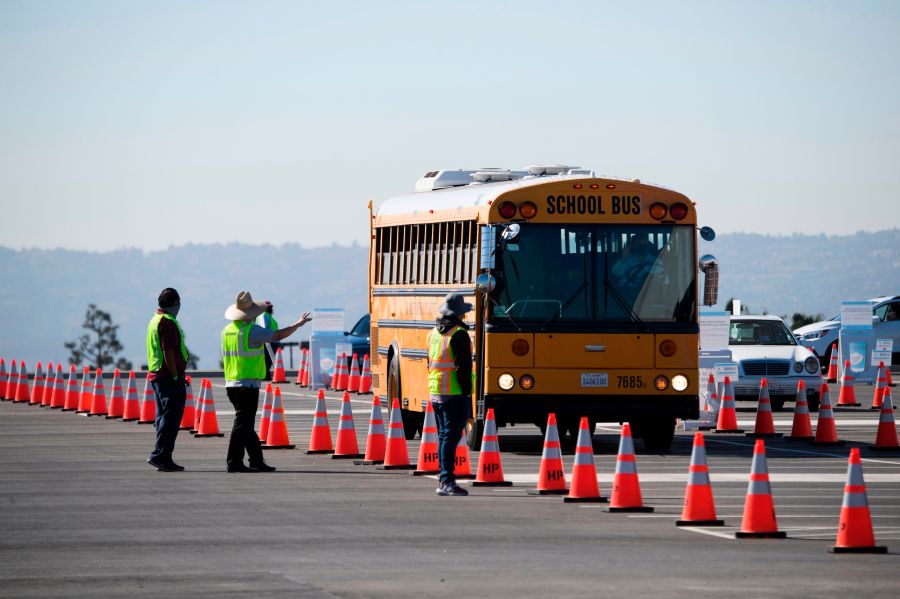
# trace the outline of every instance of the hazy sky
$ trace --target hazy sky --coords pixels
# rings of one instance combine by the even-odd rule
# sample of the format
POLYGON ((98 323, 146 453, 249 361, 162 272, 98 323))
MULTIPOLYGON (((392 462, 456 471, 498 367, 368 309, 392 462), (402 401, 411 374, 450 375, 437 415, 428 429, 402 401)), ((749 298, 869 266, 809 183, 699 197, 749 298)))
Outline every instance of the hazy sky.
POLYGON ((0 1, 0 244, 16 247, 57 247, 104 250, 125 246, 153 249, 191 242, 297 242, 310 246, 366 240, 368 202, 411 191, 420 174, 434 169, 562 163, 594 168, 600 173, 657 182, 681 191, 699 203, 700 219, 720 231, 842 234, 900 226, 900 2, 683 2, 380 2, 0 1))

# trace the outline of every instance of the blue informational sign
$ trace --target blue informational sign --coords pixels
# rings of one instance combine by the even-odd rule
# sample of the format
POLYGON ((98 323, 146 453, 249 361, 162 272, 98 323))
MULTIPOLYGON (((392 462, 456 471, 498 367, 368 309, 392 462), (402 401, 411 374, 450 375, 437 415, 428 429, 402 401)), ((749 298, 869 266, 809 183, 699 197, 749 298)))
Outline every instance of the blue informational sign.
POLYGON ((873 326, 873 321, 872 302, 868 301, 843 301, 841 308, 841 330, 866 332, 872 330, 873 326))
POLYGON ((311 370, 310 375, 310 389, 329 388, 337 361, 336 350, 338 346, 344 344, 344 310, 339 308, 315 308, 313 320, 314 328, 310 341, 311 370))
POLYGON ((842 328, 839 335, 839 378, 844 376, 845 361, 849 361, 849 371, 855 383, 868 383, 872 384, 876 381, 878 365, 871 360, 872 354, 876 347, 876 339, 870 326, 868 334, 865 329, 849 330, 842 328))

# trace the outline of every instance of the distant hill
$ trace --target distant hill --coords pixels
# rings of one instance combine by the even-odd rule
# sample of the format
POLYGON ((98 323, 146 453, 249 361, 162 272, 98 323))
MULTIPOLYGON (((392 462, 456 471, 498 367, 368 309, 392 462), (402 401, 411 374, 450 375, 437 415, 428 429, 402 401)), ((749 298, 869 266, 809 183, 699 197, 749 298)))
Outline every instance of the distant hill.
MULTIPOLYGON (((0 304, 4 333, 0 338, 0 356, 25 359, 31 368, 36 360, 65 361, 68 356, 62 343, 79 335, 86 305, 93 302, 111 313, 119 328, 125 356, 137 365, 143 363, 146 326, 160 290, 168 285, 178 289, 184 301, 179 320, 183 323, 189 348, 200 357, 200 367, 216 367, 218 360, 218 334, 225 322, 222 312, 240 289, 249 289, 257 299, 274 301, 278 321, 287 325, 303 311, 319 307, 344 307, 348 329, 366 309, 367 247, 338 245, 312 249, 293 244, 278 246, 265 245, 219 244, 215 245, 188 245, 152 253, 130 249, 101 253, 60 250, 13 250, 0 247, 0 304)), ((794 312, 836 314, 842 299, 861 299, 900 292, 900 229, 838 237, 796 235, 779 237, 754 234, 728 234, 701 245, 701 252, 715 254, 721 265, 720 307, 729 297, 737 297, 755 313, 789 315, 794 312)), ((308 338, 308 329, 299 338, 308 338)))

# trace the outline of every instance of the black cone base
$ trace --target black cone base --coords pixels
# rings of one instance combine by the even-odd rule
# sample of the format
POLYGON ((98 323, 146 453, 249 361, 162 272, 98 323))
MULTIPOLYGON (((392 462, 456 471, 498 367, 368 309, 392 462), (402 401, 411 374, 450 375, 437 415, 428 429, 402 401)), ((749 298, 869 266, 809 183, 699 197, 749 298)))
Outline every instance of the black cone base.
POLYGON ((467 475, 456 475, 453 477, 457 480, 473 480, 475 479, 475 475, 469 474, 465 474, 467 475))
POLYGON ((716 428, 714 431, 715 433, 734 434, 738 434, 743 433, 746 431, 743 429, 731 429, 725 430, 716 428))
POLYGON ((305 453, 308 455, 316 455, 333 454, 335 450, 331 449, 329 450, 307 450, 305 453))
POLYGON ((570 491, 567 489, 551 490, 533 489, 529 489, 527 492, 528 495, 538 496, 551 495, 565 495, 570 491))
POLYGON ((843 446, 846 442, 842 440, 838 440, 836 441, 811 441, 809 445, 818 446, 843 446))
POLYGON ((610 507, 603 511, 611 513, 626 513, 630 512, 641 513, 649 513, 654 511, 654 508, 649 506, 640 506, 636 507, 610 507))
POLYGON ((353 461, 354 465, 375 465, 382 464, 384 460, 355 460, 357 461, 353 461))
POLYGON ((431 471, 427 470, 414 470, 409 472, 409 475, 413 476, 417 476, 438 475, 440 472, 440 470, 435 470, 431 471))
POLYGON ((746 433, 745 436, 751 438, 779 438, 783 437, 783 433, 746 433))
POLYGON ((470 484, 474 487, 485 487, 502 486, 506 487, 509 486, 513 486, 513 483, 510 481, 484 482, 475 480, 470 484))
POLYGON ((359 459, 365 456, 362 454, 332 454, 330 459, 359 459))
POLYGON ((194 434, 195 438, 200 438, 219 437, 224 437, 224 433, 220 433, 202 434, 196 433, 194 434))
POLYGON ((262 449, 279 450, 286 450, 295 449, 297 445, 291 444, 286 445, 277 445, 279 446, 263 445, 261 447, 262 449))
POLYGON ((724 526, 724 520, 715 520, 676 520, 676 526, 682 527, 697 526, 724 526))
POLYGON ((121 416, 110 416, 108 415, 104 417, 107 419, 121 419, 121 416))
POLYGON ((900 451, 900 447, 884 447, 872 446, 868 448, 874 451, 892 452, 896 452, 900 451))
POLYGON ((757 538, 762 539, 769 538, 773 538, 777 539, 786 538, 787 534, 781 531, 769 532, 739 532, 735 532, 735 537, 739 539, 748 538, 757 538))
POLYGON ((833 410, 840 410, 841 408, 860 407, 861 407, 861 403, 850 403, 848 404, 837 404, 833 406, 833 410))
POLYGON ((410 464, 408 465, 387 465, 383 464, 375 468, 382 470, 414 470, 416 467, 410 464))
POLYGON ((595 497, 584 497, 586 498, 571 497, 565 496, 567 497, 563 497, 563 503, 608 503, 610 498, 601 496, 595 497))
MULTIPOLYGON (((137 420, 138 419, 134 418, 125 419, 123 417, 122 422, 136 422, 137 420)), ((65 409, 64 411, 66 411, 65 409)))
POLYGON ((837 554, 845 553, 856 554, 872 553, 877 554, 884 554, 888 552, 887 547, 883 546, 859 547, 840 547, 834 546, 829 552, 837 554))
POLYGON ((788 436, 784 438, 788 440, 801 441, 812 441, 816 438, 813 436, 788 436))

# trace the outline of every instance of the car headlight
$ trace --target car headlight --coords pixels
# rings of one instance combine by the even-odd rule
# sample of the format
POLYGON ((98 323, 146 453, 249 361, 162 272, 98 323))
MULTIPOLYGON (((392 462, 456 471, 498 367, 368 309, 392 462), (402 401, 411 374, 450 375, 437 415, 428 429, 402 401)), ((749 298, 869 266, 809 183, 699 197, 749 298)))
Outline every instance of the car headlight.
POLYGON ((672 378, 672 386, 674 390, 680 392, 685 390, 688 386, 688 379, 684 375, 678 374, 672 378))
POLYGON ((796 373, 800 373, 802 372, 804 367, 803 363, 799 362, 795 362, 793 366, 793 368, 796 373))
POLYGON ((810 356, 805 360, 804 365, 806 371, 810 374, 814 374, 818 373, 820 369, 820 365, 818 360, 814 357, 810 356))
POLYGON ((801 335, 804 340, 816 340, 822 337, 826 334, 827 330, 818 330, 801 335))
POLYGON ((508 373, 504 373, 499 376, 498 380, 498 384, 501 389, 505 390, 509 390, 513 388, 515 383, 515 379, 513 375, 508 373))

